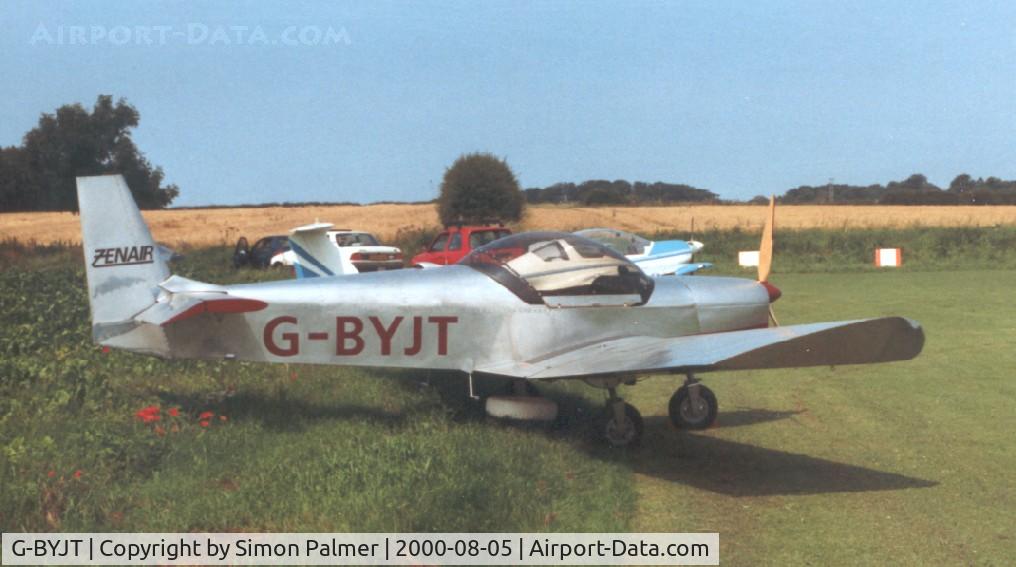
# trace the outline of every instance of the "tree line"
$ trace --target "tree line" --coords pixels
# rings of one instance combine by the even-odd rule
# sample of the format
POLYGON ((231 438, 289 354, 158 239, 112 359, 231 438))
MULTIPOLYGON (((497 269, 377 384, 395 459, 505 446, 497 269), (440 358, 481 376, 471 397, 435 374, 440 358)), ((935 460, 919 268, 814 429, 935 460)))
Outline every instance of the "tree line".
MULTIPOLYGON (((923 174, 914 174, 902 181, 892 181, 885 185, 856 186, 840 184, 830 184, 819 186, 800 186, 786 192, 778 201, 787 204, 874 204, 897 205, 989 205, 1016 204, 1016 181, 1008 181, 993 177, 975 179, 966 173, 956 176, 945 190, 931 183, 923 174)), ((763 197, 756 197, 753 201, 768 201, 763 197)))
POLYGON ((0 211, 77 211, 77 205, 75 177, 79 176, 122 173, 139 207, 149 209, 167 207, 180 192, 175 185, 163 185, 164 174, 161 168, 152 166, 131 139, 131 129, 139 124, 139 112, 122 98, 115 103, 110 95, 100 95, 90 112, 80 104, 64 105, 51 114, 43 114, 34 128, 24 135, 22 145, 0 148, 0 211))
MULTIPOLYGON (((907 205, 1016 205, 1016 181, 1003 180, 997 177, 974 178, 968 174, 957 175, 946 189, 941 188, 928 181, 925 175, 916 173, 903 180, 865 186, 830 183, 818 186, 803 185, 787 191, 776 199, 782 204, 907 205)), ((735 200, 723 200, 714 192, 683 184, 596 180, 590 180, 580 183, 557 183, 544 188, 530 188, 523 191, 527 203, 578 204, 586 206, 609 205, 638 205, 672 203, 739 203, 735 200)), ((753 204, 768 204, 768 197, 760 195, 747 201, 753 204)))
POLYGON ((572 203, 590 206, 605 205, 632 205, 683 202, 719 202, 719 196, 711 191, 686 185, 660 182, 648 183, 639 181, 632 183, 625 180, 589 180, 578 184, 572 183, 557 183, 545 188, 529 188, 524 191, 526 202, 531 204, 544 203, 572 203))

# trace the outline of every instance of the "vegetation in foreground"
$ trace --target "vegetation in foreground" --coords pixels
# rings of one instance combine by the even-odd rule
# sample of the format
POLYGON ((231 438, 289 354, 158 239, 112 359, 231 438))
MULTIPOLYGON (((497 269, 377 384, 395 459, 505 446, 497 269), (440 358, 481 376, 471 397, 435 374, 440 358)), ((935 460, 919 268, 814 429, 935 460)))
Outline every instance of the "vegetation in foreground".
MULTIPOLYGON (((4 530, 418 530, 720 531, 724 564, 929 564, 1004 564, 1016 549, 1011 533, 1016 452, 1009 438, 1016 424, 1016 385, 1006 373, 1016 364, 1011 303, 1016 271, 974 265, 975 258, 997 260, 968 244, 911 268, 846 274, 823 263, 810 264, 778 248, 775 282, 785 293, 775 309, 784 323, 899 314, 921 320, 929 337, 924 353, 914 361, 886 365, 717 374, 705 377, 721 399, 718 427, 699 433, 678 433, 667 424, 666 403, 678 380, 659 376, 623 392, 647 417, 643 447, 622 453, 602 449, 586 422, 598 393, 578 383, 552 387, 573 423, 549 431, 487 421, 467 401, 459 378, 317 367, 167 362, 128 354, 99 352, 87 342, 87 313, 78 249, 23 250, 0 268, 0 379, 0 527, 4 530), (812 273, 787 272, 792 265, 812 273)), ((191 250, 177 273, 217 281, 285 276, 281 274, 227 271, 228 249, 191 250)), ((739 270, 726 260, 718 272, 739 270)))
MULTIPOLYGON (((361 531, 577 531, 626 529, 634 508, 634 493, 620 454, 601 451, 588 435, 589 424, 579 417, 573 426, 549 431, 487 422, 468 399, 462 378, 435 373, 387 372, 308 366, 166 361, 118 352, 103 353, 91 344, 83 274, 76 251, 53 249, 7 261, 0 275, 0 441, 0 528, 4 531, 202 530, 361 531)), ((176 270, 183 275, 214 281, 279 277, 281 273, 231 272, 225 248, 192 252, 176 270)), ((581 416, 588 403, 575 397, 571 415, 581 416)))

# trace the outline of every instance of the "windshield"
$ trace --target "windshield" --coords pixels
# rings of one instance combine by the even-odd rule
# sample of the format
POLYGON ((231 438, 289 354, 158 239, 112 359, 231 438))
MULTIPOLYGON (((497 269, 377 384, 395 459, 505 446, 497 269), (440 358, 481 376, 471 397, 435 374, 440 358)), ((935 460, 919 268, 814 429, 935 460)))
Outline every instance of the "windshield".
POLYGON ((601 244, 574 234, 553 232, 531 232, 508 236, 476 249, 459 262, 483 272, 514 292, 525 301, 532 303, 546 302, 547 296, 609 296, 617 298, 614 302, 620 304, 644 303, 652 293, 653 281, 642 273, 640 269, 621 254, 601 244))
POLYGON ((469 237, 470 247, 472 249, 478 248, 500 238, 510 235, 511 231, 507 229, 498 229, 496 230, 486 230, 472 231, 469 237))
POLYGON ((339 247, 354 246, 375 246, 380 245, 374 236, 368 233, 363 233, 351 232, 349 233, 336 233, 334 237, 336 243, 339 247))
POLYGON ((595 228, 578 231, 574 234, 596 241, 624 255, 637 255, 645 253, 646 249, 652 242, 633 233, 607 228, 595 228))

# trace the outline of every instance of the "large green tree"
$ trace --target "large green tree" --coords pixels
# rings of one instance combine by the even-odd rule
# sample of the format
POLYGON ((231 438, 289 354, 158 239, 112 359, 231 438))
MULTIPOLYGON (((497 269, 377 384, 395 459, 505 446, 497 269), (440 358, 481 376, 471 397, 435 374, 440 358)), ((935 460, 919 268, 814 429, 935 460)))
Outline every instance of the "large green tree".
POLYGON ((0 211, 9 211, 32 210, 34 194, 28 191, 33 182, 30 172, 25 151, 19 147, 0 148, 0 211))
POLYGON ((100 95, 90 113, 80 104, 63 105, 52 114, 42 114, 37 126, 25 134, 22 147, 3 149, 0 153, 0 210, 77 210, 75 180, 76 176, 115 173, 123 174, 140 208, 160 208, 169 205, 179 192, 175 185, 162 186, 164 175, 161 168, 152 166, 131 139, 131 129, 138 125, 140 113, 123 99, 114 102, 110 95, 100 95))
POLYGON ((446 225, 456 223, 479 223, 497 220, 508 222, 520 220, 524 211, 525 199, 514 174, 506 161, 488 153, 473 153, 460 156, 446 171, 441 185, 438 206, 440 219, 446 225))

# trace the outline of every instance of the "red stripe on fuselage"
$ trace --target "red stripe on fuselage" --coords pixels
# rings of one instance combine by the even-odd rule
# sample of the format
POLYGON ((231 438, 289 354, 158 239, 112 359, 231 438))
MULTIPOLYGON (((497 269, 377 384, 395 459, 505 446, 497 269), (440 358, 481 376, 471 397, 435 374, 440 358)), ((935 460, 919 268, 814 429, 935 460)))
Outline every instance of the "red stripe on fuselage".
POLYGON ((224 313, 222 314, 253 312, 265 309, 269 305, 261 301, 248 299, 230 298, 228 299, 207 300, 193 306, 163 323, 164 325, 188 319, 203 313, 224 313))

